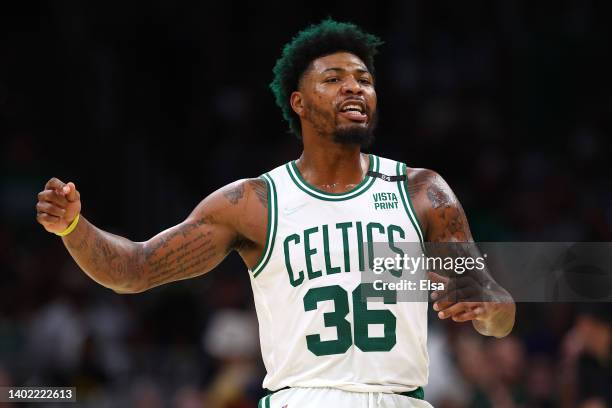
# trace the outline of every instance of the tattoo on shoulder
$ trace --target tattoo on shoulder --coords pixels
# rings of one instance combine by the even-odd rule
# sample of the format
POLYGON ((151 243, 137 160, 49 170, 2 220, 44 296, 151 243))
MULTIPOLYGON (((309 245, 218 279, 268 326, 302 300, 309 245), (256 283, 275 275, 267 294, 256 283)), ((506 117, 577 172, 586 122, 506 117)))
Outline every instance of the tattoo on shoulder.
POLYGON ((408 183, 407 190, 410 197, 414 197, 418 195, 427 185, 427 182, 422 180, 410 180, 408 183))
POLYGON ((236 184, 236 186, 229 190, 223 193, 230 203, 234 205, 238 203, 244 196, 244 190, 245 192, 244 183, 241 182, 236 184))
POLYGON ((253 189, 260 203, 267 209, 268 203, 268 189, 267 184, 264 180, 260 179, 252 179, 248 181, 250 185, 253 189))
POLYGON ((407 168, 405 173, 408 178, 407 185, 407 190, 410 197, 414 198, 431 185, 431 176, 432 172, 428 170, 420 169, 422 170, 416 169, 407 168))
POLYGON ((427 189, 427 197, 433 210, 429 231, 429 239, 433 242, 462 242, 471 239, 471 235, 464 211, 457 199, 443 180, 438 176, 431 181, 427 189))
POLYGON ((446 207, 450 207, 450 198, 446 192, 438 185, 434 181, 427 189, 427 195, 432 207, 432 208, 436 209, 442 207, 442 206, 446 207))

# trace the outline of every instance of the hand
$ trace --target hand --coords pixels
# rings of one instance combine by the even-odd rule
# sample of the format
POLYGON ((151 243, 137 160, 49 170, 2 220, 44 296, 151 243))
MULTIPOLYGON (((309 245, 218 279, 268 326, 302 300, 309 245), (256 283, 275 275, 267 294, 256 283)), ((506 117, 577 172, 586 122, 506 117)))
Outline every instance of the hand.
POLYGON ((431 297, 434 302, 434 310, 438 311, 438 318, 443 319, 452 318, 453 321, 458 322, 472 321, 473 326, 480 334, 502 338, 510 333, 514 325, 515 320, 516 308, 511 296, 505 291, 496 289, 489 284, 481 282, 473 276, 465 275, 451 279, 429 271, 429 276, 432 281, 444 283, 444 290, 432 292, 431 297))
POLYGON ((44 190, 38 194, 38 201, 36 205, 37 216, 36 219, 48 232, 59 233, 64 231, 81 211, 80 195, 74 183, 70 182, 66 184, 56 178, 51 178, 46 184, 44 190))
POLYGON ((434 291, 431 295, 431 299, 435 301, 433 306, 434 310, 438 312, 438 318, 443 319, 452 318, 453 321, 462 322, 473 320, 487 320, 496 309, 496 303, 484 302, 482 289, 477 281, 467 276, 451 279, 432 272, 427 273, 431 281, 444 284, 444 290, 434 291))

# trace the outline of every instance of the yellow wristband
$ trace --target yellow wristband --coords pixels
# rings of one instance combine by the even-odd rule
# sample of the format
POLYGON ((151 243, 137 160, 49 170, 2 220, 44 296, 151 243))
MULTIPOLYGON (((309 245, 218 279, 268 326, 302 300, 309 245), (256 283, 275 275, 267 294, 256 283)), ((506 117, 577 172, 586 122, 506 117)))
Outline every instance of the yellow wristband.
POLYGON ((77 214, 77 215, 68 227, 63 231, 59 233, 54 233, 57 235, 61 237, 63 237, 71 233, 76 227, 78 223, 80 214, 77 214))

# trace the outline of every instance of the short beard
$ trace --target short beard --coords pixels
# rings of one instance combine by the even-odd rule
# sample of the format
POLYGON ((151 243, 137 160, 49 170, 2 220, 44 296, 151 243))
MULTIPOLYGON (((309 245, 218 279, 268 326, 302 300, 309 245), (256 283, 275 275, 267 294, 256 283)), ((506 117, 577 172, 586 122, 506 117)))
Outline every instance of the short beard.
POLYGON ((338 129, 335 130, 332 136, 334 142, 345 145, 358 145, 362 148, 369 148, 374 141, 375 137, 374 133, 377 123, 377 115, 374 115, 372 122, 367 127, 355 126, 349 126, 338 129))

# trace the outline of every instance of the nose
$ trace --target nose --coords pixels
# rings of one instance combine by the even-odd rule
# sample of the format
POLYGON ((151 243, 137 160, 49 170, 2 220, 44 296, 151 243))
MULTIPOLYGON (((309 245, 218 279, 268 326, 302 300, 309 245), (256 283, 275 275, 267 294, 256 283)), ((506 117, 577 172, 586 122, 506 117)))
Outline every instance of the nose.
POLYGON ((352 76, 349 75, 343 82, 342 88, 341 89, 343 93, 352 94, 362 94, 363 90, 360 83, 352 76))

